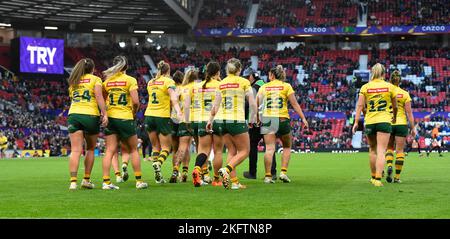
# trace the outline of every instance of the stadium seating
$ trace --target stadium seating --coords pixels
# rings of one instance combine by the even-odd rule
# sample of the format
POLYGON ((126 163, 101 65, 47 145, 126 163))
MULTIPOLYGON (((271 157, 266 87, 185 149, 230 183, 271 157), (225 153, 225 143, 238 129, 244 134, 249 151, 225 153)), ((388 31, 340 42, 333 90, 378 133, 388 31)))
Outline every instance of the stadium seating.
MULTIPOLYGON (((352 1, 344 0, 261 0, 256 22, 255 27, 321 27, 344 26, 356 26, 358 10, 357 9, 358 5, 352 1)), ((368 0, 368 15, 367 24, 374 26, 419 25, 423 25, 450 24, 450 2, 445 0, 429 0, 413 1, 391 0, 377 1, 379 0, 368 0)), ((219 28, 223 27, 234 28, 243 28, 249 8, 248 1, 230 0, 224 2, 215 0, 213 1, 205 1, 197 28, 219 28)))
MULTIPOLYGON (((352 74, 354 69, 358 69, 358 59, 360 54, 369 54, 369 66, 378 61, 385 63, 388 68, 400 68, 404 79, 402 86, 412 94, 414 111, 450 111, 449 103, 450 95, 450 78, 448 49, 432 46, 422 47, 406 42, 395 44, 388 50, 333 50, 322 47, 312 48, 301 46, 293 49, 287 48, 282 51, 262 49, 250 50, 231 48, 227 51, 221 50, 212 50, 206 51, 188 50, 184 47, 178 48, 162 48, 158 50, 152 48, 98 46, 94 49, 82 48, 66 48, 66 65, 75 64, 77 60, 87 56, 94 58, 97 66, 97 75, 109 65, 115 55, 124 54, 129 57, 130 67, 128 73, 138 79, 141 102, 141 111, 138 116, 142 121, 142 112, 145 108, 147 99, 146 82, 143 76, 149 73, 149 67, 142 58, 145 53, 151 55, 154 61, 164 60, 169 62, 173 71, 194 65, 200 69, 212 58, 222 63, 232 57, 240 58, 246 68, 250 65, 249 58, 253 55, 258 56, 259 60, 258 68, 261 72, 262 78, 266 78, 268 70, 279 63, 286 68, 287 78, 297 93, 297 99, 305 111, 332 111, 345 112, 348 119, 328 119, 310 118, 311 131, 305 132, 299 129, 299 121, 292 122, 296 148, 351 147, 350 118, 355 106, 356 88, 352 83, 347 81, 346 76, 352 74)), ((0 100, 13 103, 25 111, 30 119, 44 117, 50 124, 65 126, 67 110, 70 103, 67 93, 67 83, 63 81, 47 80, 32 80, 22 79, 15 81, 10 77, 1 79, 0 90, 0 100), (27 112, 29 107, 35 109, 27 112)), ((18 147, 27 147, 26 141, 33 133, 33 129, 45 130, 35 122, 31 122, 18 128, 13 125, 11 120, 6 120, 1 129, 10 132, 9 137, 16 137, 18 147)), ((3 111, 7 119, 15 119, 13 111, 3 111)), ((50 137, 50 148, 52 135, 50 131, 46 136, 50 137)), ((63 134, 58 137, 67 137, 63 134)))

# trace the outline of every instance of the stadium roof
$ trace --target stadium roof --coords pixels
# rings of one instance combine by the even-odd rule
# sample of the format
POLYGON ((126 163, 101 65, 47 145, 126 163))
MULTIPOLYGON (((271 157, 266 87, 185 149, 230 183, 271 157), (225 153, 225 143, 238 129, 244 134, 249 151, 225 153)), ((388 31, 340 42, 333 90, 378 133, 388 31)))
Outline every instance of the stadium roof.
POLYGON ((92 32, 93 28, 107 29, 108 32, 125 33, 129 33, 135 30, 159 31, 161 30, 170 33, 174 33, 185 32, 190 27, 185 20, 163 0, 98 0, 96 1, 86 0, 3 0, 0 3, 0 22, 10 24, 17 29, 43 30, 45 26, 54 26, 61 30, 85 32, 92 32))

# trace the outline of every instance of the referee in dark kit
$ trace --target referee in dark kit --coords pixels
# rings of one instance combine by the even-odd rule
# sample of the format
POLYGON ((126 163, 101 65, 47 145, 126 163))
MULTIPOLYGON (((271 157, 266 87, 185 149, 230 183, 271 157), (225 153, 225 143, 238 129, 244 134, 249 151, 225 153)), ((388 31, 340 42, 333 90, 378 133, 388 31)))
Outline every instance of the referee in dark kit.
MULTIPOLYGON (((261 128, 257 125, 253 125, 253 127, 249 129, 250 142, 249 165, 249 171, 244 172, 243 177, 250 179, 256 179, 257 172, 258 150, 258 143, 263 139, 263 135, 261 133, 261 128)), ((259 74, 249 67, 244 73, 243 76, 249 80, 253 90, 254 96, 255 98, 259 89, 265 82, 259 78, 259 74)), ((273 180, 277 180, 276 167, 276 158, 274 153, 271 172, 273 180)), ((249 106, 248 101, 246 101, 245 108, 245 116, 248 120, 249 114, 249 106)))

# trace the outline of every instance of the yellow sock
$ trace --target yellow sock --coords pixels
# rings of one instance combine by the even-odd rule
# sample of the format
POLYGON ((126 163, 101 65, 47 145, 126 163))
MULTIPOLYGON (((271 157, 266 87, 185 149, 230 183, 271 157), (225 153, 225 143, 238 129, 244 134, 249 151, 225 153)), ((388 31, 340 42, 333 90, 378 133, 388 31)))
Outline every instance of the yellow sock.
POLYGON ((195 170, 199 172, 201 172, 201 168, 199 166, 195 166, 194 169, 195 170))
POLYGON ((157 161, 160 154, 160 152, 158 151, 153 151, 151 157, 153 162, 156 162, 157 161))
POLYGON ((393 150, 389 149, 386 152, 385 156, 387 165, 388 167, 392 167, 393 163, 394 156, 393 154, 393 150))
POLYGON ((167 158, 169 154, 170 153, 166 150, 162 150, 157 160, 158 161, 162 164, 164 163, 167 158))
POLYGON ((179 169, 179 166, 173 166, 173 171, 177 171, 178 173, 179 169))
POLYGON ((371 173, 371 178, 374 179, 376 178, 376 173, 371 173))
POLYGON ((183 172, 187 172, 186 173, 188 172, 188 167, 187 166, 183 166, 183 172))
POLYGON ((226 167, 227 172, 230 173, 234 170, 234 167, 232 165, 228 164, 226 167))
POLYGON ((88 181, 90 180, 90 174, 86 173, 84 175, 84 179, 88 181))
POLYGON ((121 176, 121 175, 120 171, 116 171, 115 174, 115 176, 121 176))
POLYGON ((395 178, 398 179, 400 178, 400 174, 402 170, 404 164, 405 154, 403 153, 398 153, 396 156, 395 167, 396 171, 395 174, 395 178))
POLYGON ((111 176, 103 176, 103 182, 106 184, 111 184, 110 177, 111 176))
POLYGON ((272 174, 270 173, 266 173, 265 176, 267 178, 272 178, 272 174))
POLYGON ((76 184, 77 180, 77 177, 70 177, 70 182, 75 182, 76 184))
POLYGON ((286 167, 282 167, 281 170, 282 173, 287 174, 287 168, 286 167))
POLYGON ((231 177, 231 182, 235 184, 239 183, 239 181, 237 177, 233 177, 232 179, 231 177))
POLYGON ((381 180, 382 176, 381 174, 376 173, 375 176, 375 180, 381 180))
POLYGON ((138 182, 142 181, 141 176, 142 178, 142 173, 138 171, 137 171, 133 174, 135 174, 136 181, 138 182))

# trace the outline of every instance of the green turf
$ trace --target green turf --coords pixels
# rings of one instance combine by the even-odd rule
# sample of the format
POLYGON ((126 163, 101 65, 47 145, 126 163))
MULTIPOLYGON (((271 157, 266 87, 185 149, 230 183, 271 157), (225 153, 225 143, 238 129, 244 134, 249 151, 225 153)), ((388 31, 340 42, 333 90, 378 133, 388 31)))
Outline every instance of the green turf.
MULTIPOLYGON (((134 186, 134 178, 120 185, 121 189, 117 191, 101 191, 101 161, 97 159, 94 167, 93 180, 98 188, 93 190, 78 190, 71 193, 68 189, 68 158, 17 160, 0 160, 0 218, 450 218, 450 191, 449 184, 450 161, 447 154, 442 159, 433 154, 430 159, 419 158, 415 152, 407 158, 402 176, 403 184, 387 184, 382 188, 375 188, 369 182, 367 153, 353 154, 337 154, 319 153, 315 154, 294 154, 288 171, 293 183, 284 184, 279 181, 272 185, 264 185, 261 179, 241 181, 249 187, 245 190, 232 191, 210 186, 195 189, 191 182, 174 184, 156 185, 153 179, 153 170, 149 162, 143 162, 143 179, 150 183, 150 189, 137 191, 134 186)), ((170 163, 166 163, 163 167, 166 179, 170 174, 170 163)), ((263 177, 262 155, 259 165, 259 178, 263 177)), ((238 171, 240 176, 248 164, 247 160, 238 171)), ((82 168, 79 174, 82 178, 82 168)))

